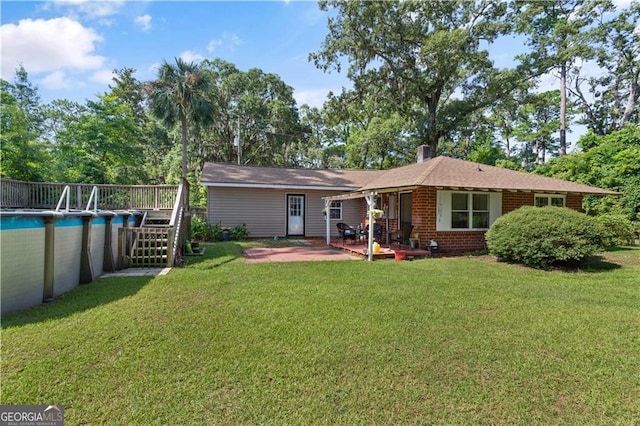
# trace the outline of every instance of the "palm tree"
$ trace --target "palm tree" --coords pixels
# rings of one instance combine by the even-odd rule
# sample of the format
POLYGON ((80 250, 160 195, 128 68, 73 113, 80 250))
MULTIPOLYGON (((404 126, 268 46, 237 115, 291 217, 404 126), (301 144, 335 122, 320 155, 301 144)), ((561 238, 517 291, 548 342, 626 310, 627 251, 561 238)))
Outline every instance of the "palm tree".
POLYGON ((188 63, 179 58, 175 58, 176 64, 172 65, 165 60, 159 69, 158 79, 148 84, 147 91, 153 115, 162 120, 168 127, 172 127, 179 121, 181 125, 182 147, 182 180, 186 181, 187 171, 187 158, 188 126, 189 122, 204 122, 212 120, 213 105, 208 101, 207 94, 213 87, 213 82, 206 74, 202 73, 198 65, 192 62, 188 63))

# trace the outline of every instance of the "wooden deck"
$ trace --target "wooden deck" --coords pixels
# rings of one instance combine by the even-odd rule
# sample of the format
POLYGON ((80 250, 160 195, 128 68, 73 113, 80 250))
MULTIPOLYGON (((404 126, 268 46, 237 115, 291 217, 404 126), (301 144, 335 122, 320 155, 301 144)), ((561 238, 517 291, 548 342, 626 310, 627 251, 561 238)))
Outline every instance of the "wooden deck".
MULTIPOLYGON (((395 258, 395 252, 402 249, 406 254, 404 259, 431 257, 430 251, 418 249, 412 250, 407 246, 398 246, 396 243, 391 246, 382 246, 380 251, 381 252, 373 255, 374 259, 395 258)), ((352 253, 366 257, 366 253, 367 245, 364 243, 347 241, 343 244, 342 240, 337 241, 332 241, 330 245, 333 247, 352 253)))

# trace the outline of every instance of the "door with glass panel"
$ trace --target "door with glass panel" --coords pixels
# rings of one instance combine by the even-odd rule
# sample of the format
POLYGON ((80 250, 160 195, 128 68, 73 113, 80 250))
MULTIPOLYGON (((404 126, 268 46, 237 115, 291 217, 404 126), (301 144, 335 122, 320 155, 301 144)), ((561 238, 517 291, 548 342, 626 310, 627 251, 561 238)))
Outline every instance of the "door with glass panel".
POLYGON ((299 194, 289 194, 287 197, 287 236, 304 236, 304 230, 305 195, 299 194))
POLYGON ((412 226, 412 193, 407 192, 405 193, 400 193, 400 210, 399 214, 400 222, 400 227, 399 229, 405 226, 412 226))

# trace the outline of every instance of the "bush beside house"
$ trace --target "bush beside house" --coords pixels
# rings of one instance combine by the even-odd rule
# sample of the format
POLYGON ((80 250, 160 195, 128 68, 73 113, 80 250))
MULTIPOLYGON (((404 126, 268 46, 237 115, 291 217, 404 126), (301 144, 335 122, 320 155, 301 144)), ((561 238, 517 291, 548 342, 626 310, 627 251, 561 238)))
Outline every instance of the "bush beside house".
POLYGON ((228 235, 228 239, 240 241, 246 239, 249 233, 246 224, 238 225, 232 228, 224 228, 219 224, 210 224, 205 220, 194 215, 191 222, 191 236, 194 241, 205 241, 209 242, 214 241, 224 241, 223 232, 226 231, 228 235))
POLYGON ((634 225, 624 214, 604 214, 597 217, 596 219, 600 225, 603 238, 603 243, 608 247, 619 245, 634 245, 636 233, 634 225))
POLYGON ((535 268, 548 268, 552 266, 574 266, 583 262, 603 249, 605 244, 600 225, 592 218, 584 214, 568 208, 548 207, 539 208, 530 206, 524 206, 497 219, 486 234, 487 244, 490 253, 504 260, 519 262, 535 268))

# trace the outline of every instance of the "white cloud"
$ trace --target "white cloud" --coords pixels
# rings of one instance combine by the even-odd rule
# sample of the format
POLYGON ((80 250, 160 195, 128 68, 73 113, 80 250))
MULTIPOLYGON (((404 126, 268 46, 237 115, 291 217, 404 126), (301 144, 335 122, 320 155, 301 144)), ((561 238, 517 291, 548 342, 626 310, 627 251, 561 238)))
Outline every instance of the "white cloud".
POLYGON ((18 24, 5 24, 0 27, 0 40, 2 47, 2 67, 1 72, 2 78, 8 79, 12 78, 16 68, 21 63, 29 73, 43 73, 66 69, 72 69, 82 71, 98 69, 104 66, 105 57, 95 54, 95 45, 104 39, 92 29, 85 27, 77 21, 64 17, 47 20, 39 19, 35 20, 29 19, 20 20, 18 24))
POLYGON ((107 85, 113 83, 113 78, 115 75, 112 70, 100 70, 92 74, 89 80, 96 83, 107 85))
POLYGON ((205 57, 197 53, 190 51, 185 51, 180 54, 179 57, 188 63, 191 62, 196 62, 196 63, 200 62, 205 59, 205 57))
POLYGON ((59 70, 51 73, 42 79, 40 82, 43 88, 52 90, 67 89, 73 87, 73 82, 69 79, 67 77, 64 71, 59 70))
POLYGON ((625 9, 629 7, 631 5, 632 1, 633 0, 613 0, 613 4, 615 5, 617 9, 625 9))
POLYGON ((83 15, 89 18, 103 18, 115 14, 127 3, 123 0, 98 1, 90 0, 57 0, 44 4, 46 9, 50 5, 54 5, 57 9, 62 8, 66 8, 72 15, 77 14, 83 15))
POLYGON ((209 53, 214 53, 219 47, 223 47, 230 51, 234 51, 236 47, 242 45, 243 41, 234 33, 230 33, 224 32, 220 38, 211 40, 208 44, 207 49, 209 53))
POLYGON ((209 53, 213 53, 223 44, 222 40, 218 39, 214 39, 209 42, 207 46, 207 50, 209 53))
POLYGON ((146 15, 139 16, 135 18, 134 22, 142 31, 146 32, 150 31, 152 24, 151 26, 152 17, 148 14, 144 14, 146 15))
POLYGON ((309 105, 310 107, 314 107, 321 108, 326 100, 330 91, 333 91, 333 93, 340 93, 341 89, 318 88, 318 89, 294 90, 293 96, 296 101, 298 106, 305 104, 309 105))

